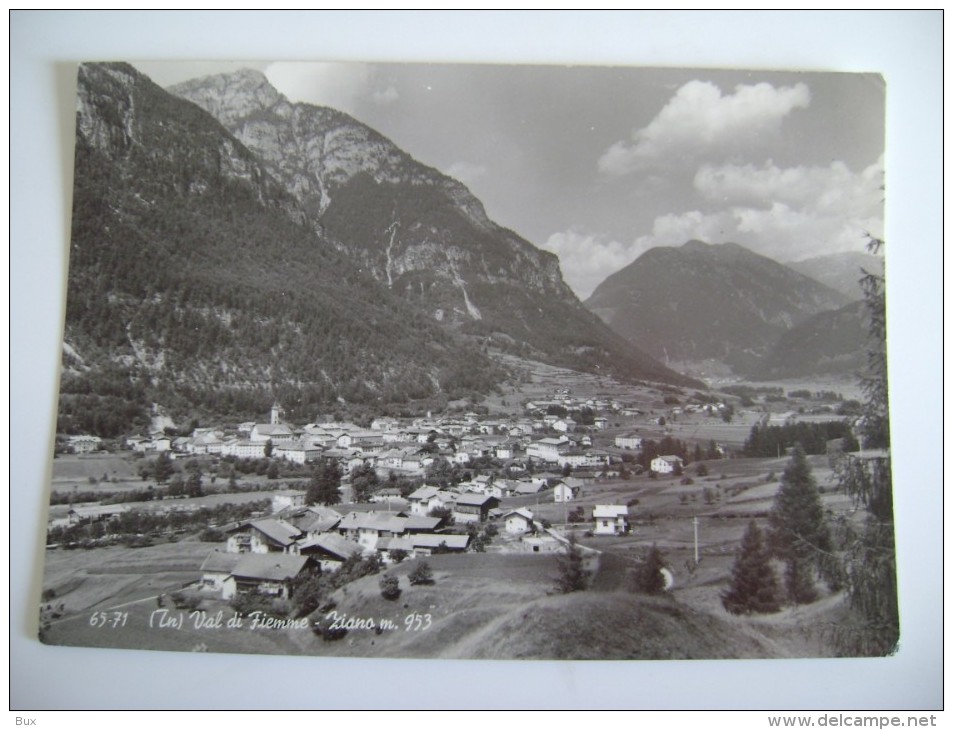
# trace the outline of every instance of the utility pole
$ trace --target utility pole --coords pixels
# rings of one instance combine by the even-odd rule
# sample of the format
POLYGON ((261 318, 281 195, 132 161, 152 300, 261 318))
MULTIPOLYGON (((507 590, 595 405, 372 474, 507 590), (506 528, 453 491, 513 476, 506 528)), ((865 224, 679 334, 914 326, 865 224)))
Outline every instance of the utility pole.
POLYGON ((693 524, 694 534, 694 559, 696 566, 699 562, 698 541, 698 524, 699 524, 697 515, 694 515, 692 520, 693 524))

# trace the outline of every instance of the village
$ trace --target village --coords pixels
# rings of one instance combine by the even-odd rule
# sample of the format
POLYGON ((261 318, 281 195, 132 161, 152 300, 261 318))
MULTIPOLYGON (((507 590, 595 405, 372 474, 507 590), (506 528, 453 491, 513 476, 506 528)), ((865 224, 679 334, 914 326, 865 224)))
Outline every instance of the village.
MULTIPOLYGON (((686 460, 680 455, 653 453, 646 461, 640 431, 620 429, 621 423, 645 422, 648 434, 664 434, 665 416, 652 415, 614 398, 575 398, 567 387, 527 402, 519 416, 489 418, 470 411, 457 418, 421 418, 406 422, 393 418, 376 418, 367 429, 351 423, 312 423, 299 427, 285 422, 280 404, 273 405, 266 423, 241 423, 230 433, 214 428, 198 428, 190 436, 172 436, 164 431, 127 437, 120 447, 132 455, 181 463, 271 459, 275 462, 306 467, 318 462, 336 465, 341 477, 341 497, 324 505, 308 504, 305 489, 282 489, 271 492, 268 513, 225 528, 227 541, 223 556, 214 551, 203 568, 202 584, 230 594, 238 590, 235 577, 248 572, 255 559, 238 568, 239 558, 272 553, 285 555, 289 566, 305 564, 299 557, 311 557, 324 571, 333 570, 354 553, 378 551, 387 564, 396 556, 472 550, 476 532, 466 525, 499 524, 504 535, 519 538, 509 549, 556 550, 560 544, 547 530, 558 517, 551 507, 576 502, 589 485, 648 472, 681 475, 686 460), (372 470, 376 487, 348 512, 337 502, 356 502, 350 477, 372 470), (544 503, 546 518, 539 516, 539 502, 544 503)), ((136 507, 124 504, 71 504, 66 515, 50 519, 50 530, 103 522, 103 536, 114 532, 118 518, 136 507)), ((574 522, 588 521, 593 535, 628 533, 628 505, 608 504, 595 507, 584 519, 573 509, 574 522)), ((683 412, 717 417, 727 406, 717 401, 665 410, 669 420, 683 412)), ((67 448, 78 455, 92 455, 104 448, 100 439, 92 436, 70 436, 67 448)), ((286 595, 289 582, 299 573, 290 568, 283 584, 269 586, 266 590, 286 595)), ((159 503, 144 506, 151 511, 190 509, 187 505, 159 503)), ((726 455, 723 448, 712 443, 714 459, 726 455)), ((241 591, 252 585, 245 579, 241 591)), ((558 512, 568 518, 568 508, 558 512)))
MULTIPOLYGON (((285 420, 282 406, 276 402, 263 422, 240 423, 230 428, 200 427, 185 437, 160 429, 109 443, 91 436, 67 436, 54 463, 54 483, 47 542, 48 562, 63 561, 63 573, 51 569, 44 593, 49 597, 43 625, 59 632, 82 625, 70 619, 107 605, 155 601, 164 612, 173 608, 236 611, 255 607, 262 614, 288 615, 297 593, 313 575, 341 586, 368 565, 371 571, 408 577, 413 565, 441 565, 462 581, 481 574, 482 566, 519 565, 524 582, 550 591, 556 562, 576 545, 597 584, 620 583, 652 546, 664 549, 666 588, 709 607, 715 603, 747 520, 767 516, 787 453, 771 458, 745 458, 741 448, 752 426, 832 418, 771 395, 753 408, 741 409, 739 399, 646 390, 630 401, 611 394, 575 395, 570 387, 554 387, 509 409, 412 418, 376 418, 366 427, 340 420, 296 425, 285 420), (77 584, 79 572, 95 579, 99 570, 122 572, 130 586, 107 596, 63 589, 77 584), (105 472, 82 487, 57 476, 57 465, 105 472), (121 568, 75 567, 96 555, 120 560, 121 568), (104 473, 119 463, 127 465, 127 475, 104 473)), ((832 508, 847 509, 843 497, 826 496, 832 508)), ((826 469, 828 458, 812 457, 817 468, 826 469)))

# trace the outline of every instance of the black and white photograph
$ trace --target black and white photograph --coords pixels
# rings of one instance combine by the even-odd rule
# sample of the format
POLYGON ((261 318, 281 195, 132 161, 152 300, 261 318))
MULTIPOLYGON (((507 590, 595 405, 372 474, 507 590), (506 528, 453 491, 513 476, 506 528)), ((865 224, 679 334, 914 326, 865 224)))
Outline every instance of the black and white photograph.
POLYGON ((217 74, 185 64, 88 63, 78 66, 74 191, 63 355, 40 621, 40 641, 53 644, 189 651, 463 659, 708 659, 890 655, 899 637, 887 403, 884 302, 884 81, 872 74, 344 63, 229 64, 217 74))
POLYGON ((500 665, 626 667, 774 666, 780 660, 896 662, 904 653, 907 625, 898 495, 929 488, 892 464, 891 436, 897 437, 892 271, 903 270, 911 243, 891 236, 892 195, 909 195, 892 174, 888 129, 891 76, 871 67, 347 60, 263 59, 252 51, 246 59, 148 60, 104 54, 59 65, 56 83, 69 89, 70 146, 64 145, 63 307, 44 487, 29 638, 46 652, 110 652, 142 662, 177 652, 177 666, 205 667, 208 655, 287 657, 332 672, 400 660, 465 660, 446 665, 462 672, 500 665))

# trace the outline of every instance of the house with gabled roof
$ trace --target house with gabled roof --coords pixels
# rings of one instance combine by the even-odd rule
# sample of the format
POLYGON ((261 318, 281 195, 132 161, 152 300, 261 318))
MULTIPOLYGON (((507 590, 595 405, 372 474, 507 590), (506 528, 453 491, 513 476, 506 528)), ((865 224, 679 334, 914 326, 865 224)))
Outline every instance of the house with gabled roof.
POLYGON ((347 559, 355 555, 361 555, 364 550, 362 545, 335 533, 325 533, 311 536, 298 545, 298 554, 310 557, 321 567, 322 571, 337 571, 347 559))
POLYGON ((405 538, 413 544, 415 555, 429 555, 439 551, 452 552, 465 552, 469 545, 471 539, 470 535, 464 534, 434 534, 423 533, 409 536, 405 538))
POLYGON ((200 571, 202 575, 200 585, 202 589, 213 590, 220 593, 223 589, 225 581, 229 576, 242 558, 242 554, 213 550, 207 556, 200 567, 200 571))
POLYGON ((559 480, 554 488, 554 501, 559 503, 572 501, 580 496, 584 484, 583 480, 572 477, 564 477, 559 480))
POLYGON ((249 436, 250 441, 265 443, 270 440, 276 446, 280 444, 289 442, 294 439, 294 434, 291 428, 285 424, 277 423, 271 423, 267 424, 255 424, 249 436))
POLYGON ((526 457, 549 462, 555 462, 560 454, 569 450, 572 446, 572 442, 564 435, 557 438, 547 437, 531 443, 526 447, 526 457))
POLYGON ((430 500, 440 492, 439 487, 423 485, 413 492, 407 497, 410 507, 411 514, 425 516, 429 513, 430 509, 429 504, 430 500))
POLYGON ((222 596, 226 601, 240 594, 255 593, 275 598, 291 599, 293 592, 293 585, 302 575, 317 568, 315 563, 309 556, 278 554, 258 554, 251 553, 243 555, 230 574, 223 582, 222 596))
POLYGON ((313 505, 306 507, 285 508, 273 516, 288 523, 303 533, 307 538, 317 534, 326 533, 335 529, 342 519, 343 515, 329 507, 313 505))
POLYGON ((624 535, 629 531, 628 510, 627 506, 623 505, 596 505, 593 509, 593 517, 595 524, 594 535, 624 535))
POLYGON ((515 535, 519 535, 534 531, 534 514, 529 510, 524 508, 520 508, 506 513, 502 517, 506 532, 515 535))
POLYGON ((302 531, 283 520, 271 518, 243 522, 227 530, 226 551, 234 553, 291 553, 295 544, 303 535, 302 531))
POLYGON ((196 429, 193 433, 191 441, 186 448, 189 453, 198 454, 220 454, 222 451, 223 443, 221 438, 212 429, 196 429))
POLYGON ((684 462, 682 458, 676 455, 663 455, 652 459, 650 466, 651 470, 659 474, 669 474, 680 470, 684 467, 684 462))
POLYGON ((266 442, 234 438, 225 441, 222 446, 221 453, 224 456, 233 456, 239 458, 250 458, 255 459, 264 458, 266 446, 266 442))
POLYGON ((474 493, 464 493, 457 498, 453 510, 453 517, 458 522, 464 523, 485 521, 490 510, 499 506, 501 500, 490 495, 474 493))
POLYGON ((641 449, 643 438, 639 435, 631 432, 622 434, 616 436, 614 442, 616 447, 626 449, 641 449))
POLYGON ((322 453, 322 449, 312 441, 301 439, 294 439, 280 443, 274 448, 274 457, 300 464, 305 464, 316 460, 320 458, 322 453))
POLYGON ((366 512, 352 512, 345 515, 337 527, 338 532, 348 539, 358 543, 366 550, 375 550, 377 542, 380 538, 399 536, 405 531, 406 518, 399 517, 388 513, 366 512))

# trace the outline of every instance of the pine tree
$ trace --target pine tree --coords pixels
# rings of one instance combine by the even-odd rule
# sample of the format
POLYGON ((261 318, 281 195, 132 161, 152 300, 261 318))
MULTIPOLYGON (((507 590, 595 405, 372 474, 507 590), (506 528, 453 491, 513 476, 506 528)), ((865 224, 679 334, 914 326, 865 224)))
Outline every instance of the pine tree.
POLYGON ((573 532, 570 536, 565 553, 558 558, 557 564, 560 572, 555 581, 557 590, 561 593, 568 593, 585 590, 588 586, 589 572, 585 570, 582 551, 573 532))
POLYGON ((771 549, 774 554, 786 563, 785 582, 789 599, 795 603, 810 603, 818 596, 814 590, 814 569, 823 566, 832 573, 832 543, 820 499, 819 493, 803 448, 797 444, 781 478, 781 484, 769 517, 771 549))
POLYGON ((660 550, 653 544, 645 559, 636 571, 634 579, 634 587, 637 592, 655 595, 665 591, 665 578, 662 572, 664 565, 664 558, 660 550))
POLYGON ((315 468, 306 493, 306 499, 309 504, 333 505, 341 502, 340 487, 342 475, 340 469, 337 465, 326 460, 322 460, 315 468))
POLYGON ((730 588, 722 597, 722 602, 726 610, 734 614, 765 613, 777 612, 780 608, 779 595, 780 591, 776 574, 770 563, 770 555, 762 532, 753 520, 751 520, 741 542, 741 551, 736 560, 732 569, 732 580, 730 588))
MULTIPOLYGON (((883 656, 894 650, 899 639, 899 610, 898 606, 890 444, 886 349, 885 280, 883 275, 865 272, 861 282, 864 291, 869 324, 868 367, 861 383, 865 396, 861 431, 864 448, 883 450, 866 458, 857 458, 847 455, 839 467, 839 480, 846 493, 867 510, 867 518, 861 531, 848 524, 845 539, 847 547, 845 584, 852 615, 851 620, 834 634, 835 643, 843 653, 852 655, 883 656)), ((884 244, 882 240, 872 238, 867 248, 876 254, 884 244)))

